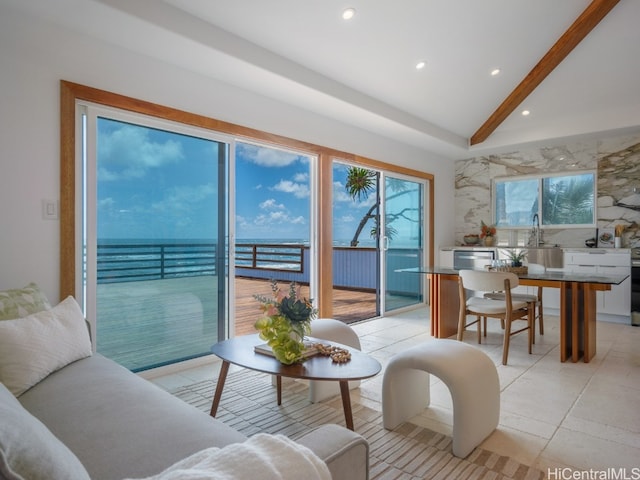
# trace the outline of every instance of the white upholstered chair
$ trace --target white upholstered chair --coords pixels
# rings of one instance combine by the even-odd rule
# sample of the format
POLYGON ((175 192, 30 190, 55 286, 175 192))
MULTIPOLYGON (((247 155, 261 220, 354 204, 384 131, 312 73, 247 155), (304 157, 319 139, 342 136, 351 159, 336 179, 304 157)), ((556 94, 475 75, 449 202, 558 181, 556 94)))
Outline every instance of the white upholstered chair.
POLYGON ((510 289, 517 287, 519 283, 517 275, 510 272, 493 272, 470 270, 460 270, 459 275, 459 288, 460 306, 457 339, 462 341, 465 329, 473 324, 477 324, 478 343, 481 343, 482 331, 482 322, 485 321, 485 331, 487 317, 500 319, 504 326, 503 356, 502 363, 506 366, 508 357, 511 336, 526 331, 528 332, 528 352, 532 354, 534 310, 531 303, 521 300, 513 300, 510 289), (467 296, 466 289, 482 294, 494 292, 504 294, 504 299, 494 299, 481 296, 467 296), (524 327, 513 330, 512 324, 516 319, 526 322, 524 327), (467 322, 467 315, 475 315, 475 320, 467 322))

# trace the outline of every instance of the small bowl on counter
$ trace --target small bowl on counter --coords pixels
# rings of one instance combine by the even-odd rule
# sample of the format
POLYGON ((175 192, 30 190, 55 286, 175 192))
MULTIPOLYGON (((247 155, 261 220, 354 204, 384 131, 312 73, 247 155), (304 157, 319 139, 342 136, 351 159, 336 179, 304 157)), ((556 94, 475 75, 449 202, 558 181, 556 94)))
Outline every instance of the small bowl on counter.
POLYGON ((465 245, 469 245, 469 246, 478 244, 480 240, 479 235, 475 234, 469 234, 464 236, 463 238, 465 245))

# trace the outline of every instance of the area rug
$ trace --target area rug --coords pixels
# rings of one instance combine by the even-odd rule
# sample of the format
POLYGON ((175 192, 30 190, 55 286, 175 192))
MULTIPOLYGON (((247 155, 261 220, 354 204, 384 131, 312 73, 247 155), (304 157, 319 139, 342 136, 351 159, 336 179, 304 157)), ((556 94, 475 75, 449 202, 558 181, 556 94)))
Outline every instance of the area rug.
MULTIPOLYGON (((370 445, 370 476, 371 480, 404 479, 476 479, 488 480, 497 479, 536 480, 544 478, 543 472, 478 447, 464 460, 451 455, 452 438, 407 422, 390 432, 382 427, 382 413, 352 400, 355 431, 366 437, 370 445)), ((328 423, 345 424, 341 400, 339 396, 314 404, 308 401, 308 386, 302 382, 283 379, 282 405, 278 406, 276 400, 276 390, 269 375, 247 370, 231 372, 227 378, 216 418, 248 436, 261 432, 284 434, 294 440, 310 428, 328 423)), ((216 382, 207 380, 174 390, 170 393, 186 402, 208 413, 210 409, 216 382)))

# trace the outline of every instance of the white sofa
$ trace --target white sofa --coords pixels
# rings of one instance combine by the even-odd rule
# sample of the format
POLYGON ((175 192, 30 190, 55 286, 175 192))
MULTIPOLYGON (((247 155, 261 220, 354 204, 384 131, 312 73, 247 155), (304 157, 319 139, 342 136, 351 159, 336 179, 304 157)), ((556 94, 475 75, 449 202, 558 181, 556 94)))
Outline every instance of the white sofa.
MULTIPOLYGON (((48 332, 40 331, 61 322, 60 316, 77 316, 75 301, 67 299, 51 309, 45 299, 36 307, 23 308, 19 313, 25 318, 2 320, 3 307, 7 304, 5 292, 0 292, 0 383, 0 430, 0 478, 21 479, 90 479, 101 480, 148 477, 159 474, 179 461, 211 447, 223 448, 248 440, 241 433, 180 400, 101 355, 91 354, 89 338, 83 319, 78 320, 85 329, 86 339, 76 326, 63 325, 48 332), (82 345, 66 349, 75 353, 62 359, 53 359, 66 343, 78 343, 82 345), (19 322, 33 322, 36 328, 30 331, 19 322), (29 345, 18 346, 23 338, 29 345), (28 314, 43 307, 47 310, 28 314), (31 378, 24 385, 23 378, 31 378), (41 334, 46 340, 36 338, 41 334)), ((334 480, 368 479, 368 444, 363 437, 338 425, 324 425, 297 439, 297 444, 306 447, 325 463, 334 480)), ((5 309, 5 318, 15 315, 10 307, 5 309)))

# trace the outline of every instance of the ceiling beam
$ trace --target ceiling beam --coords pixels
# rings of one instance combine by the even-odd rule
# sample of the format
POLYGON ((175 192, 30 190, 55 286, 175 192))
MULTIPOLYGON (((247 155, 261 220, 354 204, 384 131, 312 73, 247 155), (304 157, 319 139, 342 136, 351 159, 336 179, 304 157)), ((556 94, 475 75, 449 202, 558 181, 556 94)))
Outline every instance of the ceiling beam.
POLYGON ((469 141, 470 146, 484 142, 495 130, 535 89, 563 60, 617 4, 620 0, 594 0, 584 11, 527 75, 513 91, 474 134, 469 141))

